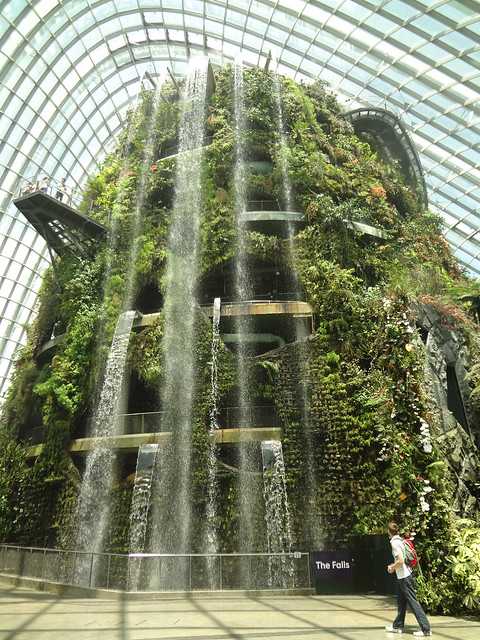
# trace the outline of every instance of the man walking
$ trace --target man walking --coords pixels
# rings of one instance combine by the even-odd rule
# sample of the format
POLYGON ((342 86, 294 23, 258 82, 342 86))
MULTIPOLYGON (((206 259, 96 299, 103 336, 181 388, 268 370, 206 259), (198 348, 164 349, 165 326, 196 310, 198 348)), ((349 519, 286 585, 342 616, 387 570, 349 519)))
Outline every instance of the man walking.
POLYGON ((385 627, 386 631, 392 633, 403 633, 407 604, 409 605, 421 629, 412 634, 418 637, 426 637, 431 636, 430 624, 422 607, 417 599, 415 580, 410 569, 405 562, 404 551, 404 544, 403 540, 399 534, 399 526, 394 522, 389 522, 388 527, 388 533, 390 540, 394 562, 387 567, 387 571, 391 573, 395 572, 397 577, 398 590, 397 601, 398 612, 393 624, 385 627))

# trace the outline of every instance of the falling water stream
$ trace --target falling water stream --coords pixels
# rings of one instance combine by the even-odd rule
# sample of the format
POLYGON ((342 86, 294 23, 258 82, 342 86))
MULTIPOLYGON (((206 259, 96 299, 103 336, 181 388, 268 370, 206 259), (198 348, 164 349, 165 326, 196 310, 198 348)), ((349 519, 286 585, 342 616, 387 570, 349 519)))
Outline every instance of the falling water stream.
MULTIPOLYGON (((120 238, 120 222, 121 216, 117 215, 117 210, 122 210, 124 201, 128 194, 127 182, 125 177, 131 169, 131 159, 126 150, 130 148, 137 130, 138 118, 142 108, 141 92, 144 83, 142 81, 135 102, 135 108, 132 114, 128 119, 128 126, 124 145, 123 158, 119 173, 119 183, 110 214, 110 222, 108 229, 106 260, 103 276, 102 289, 103 304, 100 310, 96 330, 95 353, 95 379, 97 383, 94 393, 95 397, 93 404, 95 408, 98 404, 102 388, 102 381, 105 374, 104 365, 103 350, 106 345, 106 332, 108 321, 108 304, 104 304, 109 300, 110 293, 107 288, 111 277, 114 271, 114 265, 118 251, 118 245, 120 238)), ((123 305, 124 309, 130 308, 126 305, 123 305)))
MULTIPOLYGON (((214 298, 212 328, 211 367, 211 405, 209 427, 208 472, 208 486, 206 512, 206 553, 214 554, 218 552, 217 520, 218 498, 217 465, 217 455, 216 432, 218 427, 218 358, 220 343, 221 298, 214 298)), ((207 558, 207 577, 210 588, 214 588, 216 571, 214 558, 207 558)))
MULTIPOLYGON (((154 149, 154 127, 160 96, 161 84, 159 81, 146 120, 146 132, 142 157, 140 162, 133 213, 130 220, 130 254, 125 275, 126 286, 122 303, 122 312, 119 316, 105 368, 92 423, 91 435, 96 438, 106 438, 121 434, 122 422, 120 418, 127 394, 126 382, 124 375, 129 338, 136 312, 130 310, 135 292, 136 261, 138 253, 139 237, 142 231, 146 173, 152 161, 154 149)), ((94 443, 94 449, 88 454, 77 506, 77 548, 82 551, 102 552, 110 513, 110 506, 108 498, 114 480, 116 456, 114 450, 105 445, 105 441, 99 440, 94 443)), ((96 584, 97 576, 100 572, 99 561, 91 564, 89 580, 91 584, 96 584)), ((113 254, 119 230, 118 224, 113 222, 111 254, 113 254)), ((106 277, 112 273, 111 259, 106 266, 106 277)), ((79 576, 85 576, 85 568, 82 564, 79 569, 79 576)), ((103 333, 103 323, 99 333, 103 333)))
MULTIPOLYGON (((202 204, 202 172, 208 63, 208 58, 197 58, 190 61, 182 97, 174 202, 168 242, 168 256, 164 310, 164 335, 163 339, 164 379, 162 394, 162 430, 172 432, 171 443, 160 450, 153 514, 153 526, 148 546, 152 552, 187 553, 191 550, 191 442, 192 412, 195 377, 194 372, 194 343, 195 291, 198 272, 199 233, 202 204)), ((182 572, 177 565, 178 578, 182 572)))
MULTIPOLYGON (((296 321, 295 326, 297 349, 298 391, 300 398, 300 410, 306 444, 306 516, 310 540, 317 546, 321 541, 320 537, 321 533, 315 506, 318 493, 318 485, 315 473, 308 392, 306 381, 308 377, 308 364, 305 351, 298 343, 308 337, 305 329, 296 321)), ((280 167, 282 178, 282 198, 286 211, 293 211, 294 207, 291 183, 288 168, 288 144, 285 129, 282 102, 281 81, 278 73, 274 72, 273 79, 273 87, 279 144, 277 160, 280 167)), ((295 230, 293 222, 287 221, 287 237, 288 261, 292 269, 295 300, 302 300, 303 294, 295 267, 295 253, 294 249, 295 237, 295 230)))
MULTIPOLYGON (((152 480, 155 468, 159 444, 145 444, 140 446, 138 453, 130 516, 129 544, 130 554, 140 553, 144 552, 152 487, 152 480)), ((140 586, 140 578, 142 562, 142 558, 132 558, 129 563, 129 573, 128 580, 129 590, 138 590, 140 586)))
MULTIPOLYGON (((247 181, 245 155, 245 134, 246 130, 243 70, 242 64, 236 61, 234 67, 234 108, 235 144, 234 189, 237 232, 237 242, 234 265, 235 300, 241 303, 252 299, 253 291, 247 261, 247 230, 242 214, 246 211, 247 199, 247 181)), ((255 442, 245 442, 242 438, 238 445, 239 461, 239 477, 238 484, 239 506, 239 551, 243 553, 252 552, 255 548, 255 538, 254 515, 258 501, 257 466, 258 448, 255 442)), ((249 374, 248 357, 249 353, 247 335, 252 333, 251 320, 248 316, 237 315, 235 319, 235 331, 237 335, 237 377, 239 414, 240 426, 244 427, 248 425, 250 413, 249 409, 252 403, 251 390, 253 386, 249 374)), ((246 583, 251 578, 246 575, 247 569, 242 566, 242 582, 246 583)))
MULTIPOLYGON (((131 510, 130 553, 146 551, 178 554, 191 552, 191 449, 192 412, 195 386, 194 347, 195 292, 198 270, 203 154, 208 60, 203 58, 190 61, 182 97, 174 200, 169 236, 164 311, 162 414, 161 430, 172 433, 167 446, 149 445, 140 448, 131 510), (151 527, 147 527, 149 511, 152 515, 151 527)), ((155 118, 160 94, 157 90, 147 122, 145 144, 138 175, 135 201, 130 221, 131 247, 122 309, 113 338, 93 419, 93 437, 104 438, 120 434, 121 422, 118 418, 124 398, 124 374, 129 338, 135 315, 131 310, 136 288, 136 260, 143 223, 147 170, 153 158, 155 118)), ((79 551, 102 551, 109 518, 108 498, 114 477, 115 453, 104 443, 100 443, 88 456, 77 509, 78 523, 77 547, 79 551)), ((243 214, 246 209, 245 117, 243 67, 236 63, 234 69, 234 113, 236 141, 234 179, 237 243, 235 255, 235 297, 239 304, 253 298, 246 251, 247 237, 243 214)), ((290 520, 281 442, 270 441, 262 443, 264 491, 268 545, 270 551, 289 551, 291 546, 290 520)), ((214 305, 211 374, 212 407, 210 412, 205 546, 208 553, 219 552, 216 526, 217 493, 215 432, 218 428, 218 367, 220 299, 216 297, 214 305)), ((253 524, 259 497, 258 469, 259 451, 257 444, 241 441, 239 445, 239 552, 254 552, 259 537, 253 524)), ((247 335, 251 333, 251 318, 238 314, 235 319, 238 342, 237 362, 238 396, 240 426, 247 426, 252 402, 247 335)), ((143 579, 152 588, 185 588, 187 565, 177 560, 158 564, 157 576, 150 569, 143 579)), ((279 133, 279 159, 283 180, 283 200, 287 212, 292 210, 292 194, 288 173, 288 148, 284 130, 279 79, 275 76, 274 87, 279 133)), ((312 500, 314 490, 312 449, 308 415, 308 400, 306 386, 302 385, 302 415, 308 440, 307 463, 311 472, 307 482, 308 500, 312 500)), ((90 563, 90 567, 84 562, 77 563, 77 576, 79 584, 96 584, 101 562, 90 563)), ((130 588, 138 589, 143 576, 140 561, 130 566, 130 588)), ((289 568, 271 565, 272 581, 289 580, 289 568)), ((293 266, 294 227, 288 222, 289 257, 293 266)), ((213 562, 207 568, 210 587, 215 582, 213 562)), ((307 365, 302 360, 298 368, 302 373, 307 365)))
MULTIPOLYGON (((136 313, 135 311, 126 311, 119 316, 106 366, 104 381, 99 401, 93 419, 93 437, 98 439, 93 450, 88 454, 77 506, 77 520, 78 524, 76 548, 80 551, 86 551, 98 553, 102 551, 109 514, 109 494, 112 486, 115 456, 115 452, 104 439, 117 435, 119 423, 117 417, 122 401, 122 388, 130 333, 136 313)), ((91 584, 96 584, 96 576, 98 569, 98 562, 91 564, 89 557, 84 556, 85 562, 80 562, 77 568, 77 575, 80 585, 87 581, 91 584)))
MULTIPOLYGON (((282 553, 291 551, 292 543, 290 513, 287 495, 285 469, 281 441, 271 440, 261 442, 263 469, 265 512, 265 517, 267 533, 268 553, 282 553)), ((291 560, 282 556, 278 557, 269 556, 270 587, 292 587, 293 567, 291 560)))

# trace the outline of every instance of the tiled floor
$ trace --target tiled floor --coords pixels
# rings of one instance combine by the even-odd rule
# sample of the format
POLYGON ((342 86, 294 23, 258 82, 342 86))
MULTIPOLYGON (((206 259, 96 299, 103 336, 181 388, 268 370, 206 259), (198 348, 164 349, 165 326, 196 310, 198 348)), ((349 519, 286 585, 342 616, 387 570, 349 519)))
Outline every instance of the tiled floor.
MULTIPOLYGON (((23 589, 3 587, 0 591, 0 640, 154 640, 173 640, 179 638, 194 640, 311 640, 324 639, 357 640, 393 639, 399 636, 385 633, 384 626, 393 619, 394 607, 392 599, 370 596, 263 597, 259 598, 231 594, 224 597, 173 597, 169 599, 136 601, 88 599, 69 599, 23 589)), ((430 617, 434 636, 443 640, 478 640, 480 636, 480 621, 446 617, 430 617)), ((409 613, 407 620, 408 626, 404 637, 408 638, 416 627, 413 617, 409 613)))

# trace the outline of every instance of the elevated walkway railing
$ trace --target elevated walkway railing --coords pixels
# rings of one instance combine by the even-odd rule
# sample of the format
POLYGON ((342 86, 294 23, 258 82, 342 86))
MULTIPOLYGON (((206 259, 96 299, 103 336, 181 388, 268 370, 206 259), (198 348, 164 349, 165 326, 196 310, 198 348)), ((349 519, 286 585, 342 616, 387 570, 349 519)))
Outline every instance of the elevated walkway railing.
MULTIPOLYGON (((263 426, 274 427, 279 426, 279 421, 274 405, 255 405, 247 407, 244 411, 240 406, 219 407, 219 413, 218 420, 220 428, 250 427, 263 426)), ((131 413, 120 414, 119 417, 122 420, 121 431, 126 434, 158 433, 164 431, 170 431, 170 426, 161 424, 167 412, 161 411, 153 412, 131 413)))
POLYGON ((5 576, 31 579, 43 582, 95 589, 154 592, 177 591, 223 591, 232 590, 311 589, 310 559, 308 552, 277 553, 220 553, 216 554, 100 553, 33 547, 25 547, 3 544, 0 548, 0 573, 5 576))
MULTIPOLYGON (((260 303, 269 302, 296 302, 298 297, 298 291, 280 291, 274 290, 274 291, 262 293, 256 292, 251 300, 243 301, 232 295, 230 296, 225 295, 221 297, 222 304, 252 304, 262 302, 260 303)), ((202 299, 202 306, 213 302, 216 296, 215 294, 210 294, 209 296, 204 295, 202 299)))
MULTIPOLYGON (((219 428, 234 428, 277 427, 281 426, 277 412, 273 405, 253 405, 243 409, 239 406, 220 407, 218 418, 219 428)), ((158 433, 169 430, 167 426, 162 427, 162 422, 165 412, 161 411, 145 412, 119 414, 119 418, 122 423, 118 431, 125 435, 158 433)), ((28 436, 31 445, 38 445, 44 441, 45 431, 43 427, 35 427, 30 432, 28 436)), ((88 425, 91 426, 91 418, 88 425)))
MULTIPOLYGON (((180 147, 179 142, 175 142, 164 146, 165 147, 160 148, 159 155, 156 162, 179 154, 179 149, 180 147)), ((213 135, 206 135, 204 141, 203 148, 207 147, 212 144, 213 140, 213 135)), ((187 150, 187 153, 192 150, 193 149, 187 150)))
POLYGON ((350 120, 352 124, 362 121, 365 123, 381 123, 387 127, 394 141, 389 142, 384 138, 384 145, 398 145, 408 158, 412 170, 416 178, 417 185, 420 190, 424 207, 428 209, 428 192, 426 184, 421 160, 415 145, 411 138, 406 126, 400 115, 384 108, 372 106, 364 106, 344 113, 345 117, 350 120))
POLYGON ((246 212, 253 211, 280 211, 280 206, 278 202, 274 200, 248 200, 246 204, 246 212))
POLYGON ((36 192, 40 191, 64 203, 73 208, 78 208, 83 198, 83 192, 78 189, 74 189, 48 176, 43 175, 24 179, 20 181, 15 194, 15 199, 23 197, 36 192))

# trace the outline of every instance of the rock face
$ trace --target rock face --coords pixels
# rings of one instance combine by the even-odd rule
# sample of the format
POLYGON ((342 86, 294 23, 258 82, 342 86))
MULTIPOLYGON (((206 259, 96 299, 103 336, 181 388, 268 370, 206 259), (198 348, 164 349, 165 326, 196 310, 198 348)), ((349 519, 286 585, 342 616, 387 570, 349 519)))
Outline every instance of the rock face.
POLYGON ((462 336, 453 329, 445 325, 439 313, 430 306, 424 305, 419 309, 419 322, 426 337, 425 381, 430 402, 432 435, 445 456, 445 460, 452 471, 451 477, 456 480, 456 485, 454 509, 460 517, 472 517, 478 508, 480 497, 480 459, 475 445, 474 429, 479 422, 470 401, 470 389, 467 378, 468 349, 462 336))

